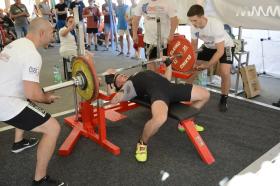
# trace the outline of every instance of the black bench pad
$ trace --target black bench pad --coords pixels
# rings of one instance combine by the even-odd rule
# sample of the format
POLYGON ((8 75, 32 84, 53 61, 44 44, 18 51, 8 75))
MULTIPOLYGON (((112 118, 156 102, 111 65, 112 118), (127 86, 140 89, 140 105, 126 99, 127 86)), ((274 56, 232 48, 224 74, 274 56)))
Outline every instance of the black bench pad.
MULTIPOLYGON (((199 113, 199 110, 195 108, 194 108, 182 103, 174 103, 169 105, 169 111, 168 116, 179 121, 183 121, 184 120, 189 119, 195 116, 199 113)), ((151 107, 151 105, 148 101, 137 98, 136 98, 132 100, 131 101, 136 103, 142 106, 149 108, 151 107)))

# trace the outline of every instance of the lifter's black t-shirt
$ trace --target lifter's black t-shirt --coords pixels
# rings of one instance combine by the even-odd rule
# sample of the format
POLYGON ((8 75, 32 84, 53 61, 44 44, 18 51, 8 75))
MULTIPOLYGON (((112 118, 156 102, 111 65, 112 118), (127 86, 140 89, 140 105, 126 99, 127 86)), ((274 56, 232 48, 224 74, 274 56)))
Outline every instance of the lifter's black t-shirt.
POLYGON ((143 97, 143 96, 147 95, 151 97, 153 94, 154 93, 159 91, 163 91, 165 90, 170 86, 171 82, 166 79, 167 78, 161 76, 161 75, 150 70, 145 70, 147 71, 142 71, 129 78, 129 80, 131 80, 135 89, 137 96, 143 97))

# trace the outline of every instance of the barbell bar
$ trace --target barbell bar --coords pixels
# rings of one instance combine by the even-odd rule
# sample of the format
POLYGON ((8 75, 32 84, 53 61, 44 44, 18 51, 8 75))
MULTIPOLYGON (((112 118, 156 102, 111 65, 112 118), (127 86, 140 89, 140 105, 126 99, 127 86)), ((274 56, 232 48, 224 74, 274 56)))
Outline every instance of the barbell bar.
MULTIPOLYGON (((123 71, 124 71, 135 68, 144 66, 148 64, 155 63, 159 63, 164 61, 164 59, 163 58, 159 58, 157 59, 152 60, 146 61, 148 60, 143 60, 138 64, 127 67, 117 68, 119 69, 114 69, 116 73, 123 71)), ((175 55, 168 57, 172 60, 174 58, 179 58, 183 55, 180 53, 176 54, 173 54, 175 55)), ((109 74, 107 72, 103 72, 103 73, 98 74, 98 76, 104 76, 109 74)))

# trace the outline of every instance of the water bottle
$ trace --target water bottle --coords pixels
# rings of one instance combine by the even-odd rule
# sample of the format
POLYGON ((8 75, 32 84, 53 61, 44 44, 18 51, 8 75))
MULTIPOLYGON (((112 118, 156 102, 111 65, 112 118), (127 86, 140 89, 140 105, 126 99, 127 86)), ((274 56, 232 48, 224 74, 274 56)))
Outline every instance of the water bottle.
POLYGON ((53 69, 54 83, 62 83, 62 78, 59 65, 54 65, 53 69))
POLYGON ((206 69, 202 71, 201 71, 198 76, 198 80, 197 83, 198 85, 206 87, 207 85, 207 80, 208 82, 207 77, 207 69, 206 69))

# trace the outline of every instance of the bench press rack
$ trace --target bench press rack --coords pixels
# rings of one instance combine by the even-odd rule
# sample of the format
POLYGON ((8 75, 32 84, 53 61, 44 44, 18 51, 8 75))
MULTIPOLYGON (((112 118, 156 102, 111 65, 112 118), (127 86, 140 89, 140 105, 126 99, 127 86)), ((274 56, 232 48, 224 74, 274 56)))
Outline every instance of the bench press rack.
MULTIPOLYGON (((106 101, 110 101, 112 97, 106 95, 100 91, 97 100, 97 106, 93 106, 88 102, 80 102, 80 111, 79 118, 80 119, 76 120, 75 115, 64 118, 65 123, 69 125, 73 128, 71 132, 59 149, 59 155, 64 156, 69 155, 72 151, 76 143, 81 135, 92 140, 110 152, 115 155, 120 155, 120 147, 119 147, 112 143, 107 139, 106 127, 106 123, 105 119, 108 119, 112 121, 117 121, 128 117, 120 113, 139 107, 139 105, 148 107, 143 102, 135 100, 135 102, 124 102, 114 105, 110 104, 106 105, 105 103, 104 105, 100 102, 106 101)), ((196 131, 195 126, 193 119, 193 116, 197 114, 197 111, 192 111, 192 107, 184 106, 180 103, 180 109, 176 104, 175 110, 177 110, 172 113, 168 115, 180 121, 181 125, 185 128, 186 133, 189 138, 194 145, 200 156, 205 163, 209 165, 215 162, 215 160, 205 143, 198 132, 196 131), (174 113, 183 108, 183 107, 187 108, 191 112, 190 117, 186 118, 182 118, 181 116, 174 116, 174 113)), ((187 110, 183 110, 184 112, 187 110)))

